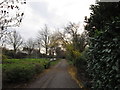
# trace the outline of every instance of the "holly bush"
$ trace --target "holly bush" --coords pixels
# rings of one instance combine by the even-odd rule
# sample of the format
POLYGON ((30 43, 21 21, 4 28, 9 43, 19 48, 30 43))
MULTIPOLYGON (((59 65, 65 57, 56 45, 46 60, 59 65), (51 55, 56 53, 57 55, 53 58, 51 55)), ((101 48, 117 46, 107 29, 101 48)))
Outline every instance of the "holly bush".
POLYGON ((90 33, 90 45, 88 54, 89 58, 87 59, 88 67, 88 71, 91 76, 92 76, 93 80, 93 87, 95 90, 100 88, 101 89, 116 90, 120 89, 120 53, 120 12, 116 11, 119 10, 120 10, 120 3, 101 3, 94 7, 92 5, 92 10, 94 11, 89 20, 87 27, 87 29, 90 33), (102 19, 99 17, 99 21, 95 20, 97 15, 98 13, 98 16, 101 15, 102 19), (109 8, 114 7, 113 10, 115 14, 113 16, 111 9, 109 8), (96 28, 92 29, 93 25, 96 28), (101 26, 102 24, 102 27, 98 27, 101 26), (106 12, 104 11, 107 10, 106 12), (106 15, 109 14, 108 16, 106 15), (98 8, 98 12, 97 10, 98 8), (102 23, 99 23, 100 22, 102 23))

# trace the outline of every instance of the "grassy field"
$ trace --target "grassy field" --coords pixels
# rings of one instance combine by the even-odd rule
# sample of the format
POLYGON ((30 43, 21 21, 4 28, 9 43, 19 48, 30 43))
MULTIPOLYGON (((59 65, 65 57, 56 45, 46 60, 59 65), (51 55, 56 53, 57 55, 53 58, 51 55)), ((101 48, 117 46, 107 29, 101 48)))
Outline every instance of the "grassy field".
POLYGON ((3 60, 2 63, 2 70, 3 78, 3 82, 9 82, 13 83, 20 82, 24 82, 29 80, 35 75, 43 71, 44 69, 49 67, 49 60, 47 59, 6 59, 8 60, 3 60))

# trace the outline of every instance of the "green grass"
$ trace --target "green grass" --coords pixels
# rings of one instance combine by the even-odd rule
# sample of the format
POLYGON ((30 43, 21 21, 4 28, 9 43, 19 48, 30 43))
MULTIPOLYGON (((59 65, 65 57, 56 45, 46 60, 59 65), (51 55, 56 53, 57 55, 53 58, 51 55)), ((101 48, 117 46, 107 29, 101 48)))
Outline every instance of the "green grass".
POLYGON ((8 60, 3 60, 2 63, 4 64, 2 64, 3 80, 5 82, 12 82, 10 83, 22 82, 30 80, 34 75, 39 73, 43 71, 45 68, 45 64, 46 66, 47 64, 47 69, 48 67, 47 63, 48 65, 49 61, 48 59, 6 59, 8 60))
POLYGON ((6 59, 8 60, 3 60, 2 63, 5 64, 20 64, 20 63, 24 64, 28 64, 29 62, 29 64, 34 63, 40 63, 41 64, 48 63, 50 61, 47 59, 6 59))

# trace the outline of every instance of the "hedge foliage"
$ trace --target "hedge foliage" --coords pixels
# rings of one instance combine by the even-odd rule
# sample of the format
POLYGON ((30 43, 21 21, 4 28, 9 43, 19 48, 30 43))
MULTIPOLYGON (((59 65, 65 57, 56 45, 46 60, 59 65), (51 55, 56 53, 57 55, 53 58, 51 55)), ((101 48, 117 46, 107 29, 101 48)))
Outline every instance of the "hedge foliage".
POLYGON ((93 87, 95 90, 99 89, 118 90, 120 89, 120 52, 120 2, 118 3, 98 3, 98 5, 93 5, 92 4, 91 9, 93 12, 88 20, 86 28, 90 33, 90 39, 91 43, 89 48, 89 52, 88 53, 89 59, 87 59, 88 66, 88 70, 89 74, 93 77, 94 84, 93 82, 93 87), (94 27, 96 28, 91 28, 94 27), (114 15, 113 13, 114 11, 114 15))
POLYGON ((3 85, 5 81, 6 82, 9 82, 14 83, 25 82, 29 80, 35 75, 41 72, 42 72, 43 68, 44 70, 45 68, 44 64, 45 65, 49 66, 47 65, 49 62, 49 60, 45 59, 10 59, 6 60, 3 60, 2 70, 3 74, 2 72, 3 76, 3 85))
POLYGON ((96 37, 92 39, 93 40, 91 41, 96 43, 92 43, 90 49, 89 54, 88 65, 88 69, 90 73, 93 77, 94 83, 94 87, 97 88, 106 88, 113 89, 117 88, 116 89, 120 88, 120 60, 119 55, 120 57, 120 33, 110 33, 109 31, 105 31, 107 32, 101 33, 101 35, 96 37), (115 34, 117 35, 114 35, 115 34))

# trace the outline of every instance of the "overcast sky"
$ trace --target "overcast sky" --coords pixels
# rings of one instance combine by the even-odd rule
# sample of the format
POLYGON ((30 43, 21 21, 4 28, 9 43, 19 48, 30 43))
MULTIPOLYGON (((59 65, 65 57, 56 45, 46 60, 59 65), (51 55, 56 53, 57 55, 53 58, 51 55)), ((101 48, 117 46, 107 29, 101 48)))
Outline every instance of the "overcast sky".
POLYGON ((24 12, 25 14, 22 22, 19 28, 16 29, 20 32, 20 33, 22 37, 26 40, 29 38, 34 38, 37 34, 38 30, 39 30, 45 25, 43 24, 47 24, 51 31, 54 31, 53 27, 54 28, 60 28, 60 29, 64 27, 69 21, 77 23, 80 22, 82 26, 84 19, 85 16, 89 16, 90 15, 90 11, 89 9, 90 5, 95 3, 95 0, 27 0, 27 3, 24 8, 24 12))

